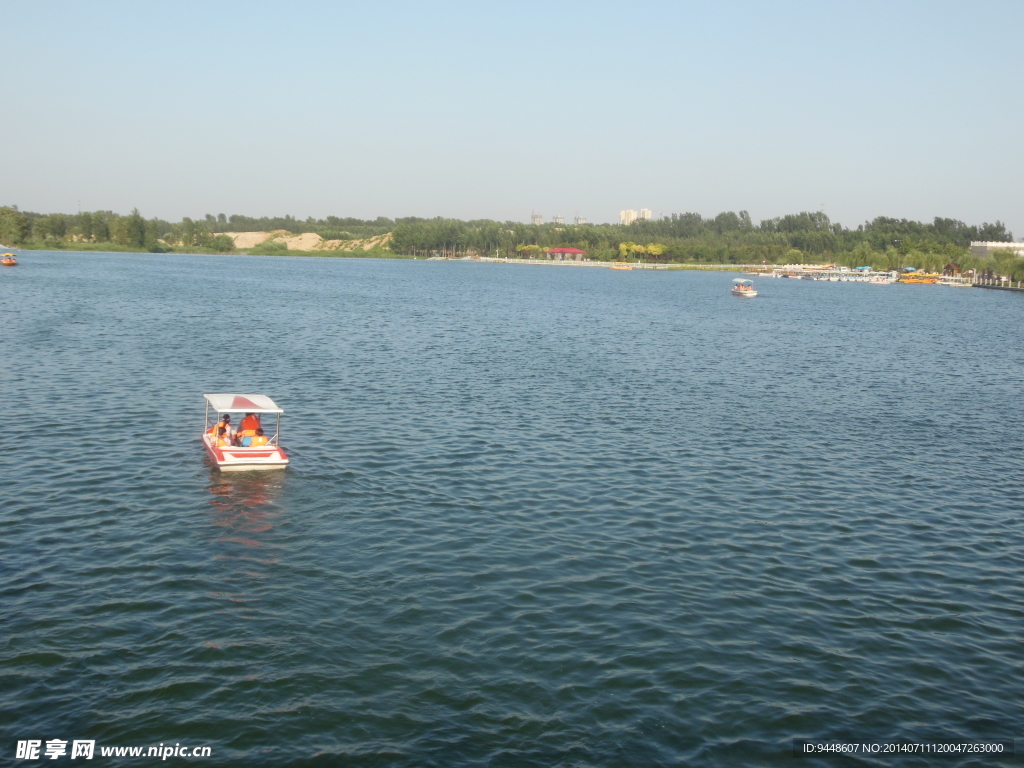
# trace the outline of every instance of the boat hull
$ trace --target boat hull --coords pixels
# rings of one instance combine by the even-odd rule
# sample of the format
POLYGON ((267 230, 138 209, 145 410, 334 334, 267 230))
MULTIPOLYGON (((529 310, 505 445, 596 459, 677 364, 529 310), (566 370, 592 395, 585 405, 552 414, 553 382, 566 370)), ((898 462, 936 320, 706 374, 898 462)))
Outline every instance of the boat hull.
POLYGON ((757 297, 757 290, 745 291, 739 291, 734 289, 730 292, 735 296, 748 297, 757 297))
POLYGON ((222 471, 245 471, 283 469, 288 465, 289 461, 284 450, 278 446, 274 445, 255 447, 215 446, 210 435, 204 434, 202 439, 208 455, 217 467, 222 471))

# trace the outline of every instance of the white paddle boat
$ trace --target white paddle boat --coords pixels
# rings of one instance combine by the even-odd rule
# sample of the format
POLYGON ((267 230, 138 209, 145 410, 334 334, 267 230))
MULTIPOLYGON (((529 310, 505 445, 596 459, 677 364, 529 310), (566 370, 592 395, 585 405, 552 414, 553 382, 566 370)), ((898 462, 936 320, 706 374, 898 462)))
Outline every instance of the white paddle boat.
POLYGON ((241 471, 285 468, 289 462, 285 451, 278 444, 280 432, 280 418, 283 411, 268 396, 255 394, 206 394, 206 427, 202 436, 207 453, 221 471, 241 471), (220 426, 225 423, 223 417, 233 414, 245 415, 245 419, 239 419, 240 424, 250 419, 255 423, 261 423, 260 416, 276 415, 276 426, 273 431, 273 436, 255 434, 256 428, 245 429, 253 435, 239 433, 233 439, 226 433, 220 434, 220 426), (211 414, 218 416, 217 421, 211 422, 211 414))
POLYGON ((757 292, 754 288, 752 280, 738 278, 733 280, 733 287, 731 291, 733 295, 748 297, 753 297, 757 296, 757 292))

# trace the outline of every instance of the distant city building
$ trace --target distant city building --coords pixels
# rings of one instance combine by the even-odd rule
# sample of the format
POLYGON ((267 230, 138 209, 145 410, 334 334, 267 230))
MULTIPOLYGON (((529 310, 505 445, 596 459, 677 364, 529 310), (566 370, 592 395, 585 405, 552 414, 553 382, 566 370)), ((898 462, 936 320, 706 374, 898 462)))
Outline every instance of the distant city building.
POLYGON ((632 209, 620 211, 620 225, 628 225, 638 220, 651 220, 653 215, 651 209, 644 208, 638 212, 632 209))
POLYGON ((587 222, 586 218, 578 215, 574 217, 574 225, 586 224, 587 222))
POLYGON ((543 215, 536 213, 531 213, 531 225, 539 225, 543 224, 543 215))
POLYGON ((563 225, 564 223, 564 219, 561 215, 557 215, 553 217, 553 223, 559 225, 563 225))
POLYGON ((1017 256, 1024 256, 1024 242, 977 241, 970 244, 970 250, 975 255, 984 258, 990 257, 995 250, 1010 250, 1016 253, 1017 256))

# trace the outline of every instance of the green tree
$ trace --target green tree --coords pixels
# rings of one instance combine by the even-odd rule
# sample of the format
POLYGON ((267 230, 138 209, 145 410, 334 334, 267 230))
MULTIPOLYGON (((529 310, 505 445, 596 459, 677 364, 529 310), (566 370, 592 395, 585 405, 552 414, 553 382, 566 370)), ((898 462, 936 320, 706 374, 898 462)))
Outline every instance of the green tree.
POLYGON ((647 255, 653 256, 657 260, 666 252, 666 246, 658 243, 651 243, 646 248, 647 255))
POLYGON ((63 238, 67 233, 67 220, 65 216, 61 214, 55 213, 45 217, 48 221, 49 236, 55 239, 63 238))
POLYGON ((125 217, 125 241, 123 244, 133 247, 146 248, 146 223, 136 207, 134 208, 129 216, 125 217))
POLYGON ((722 212, 713 220, 716 228, 720 234, 727 232, 740 230, 743 223, 740 217, 735 212, 722 212))
POLYGON ((159 238, 159 223, 157 219, 152 219, 145 222, 144 227, 144 246, 147 251, 152 252, 163 252, 164 250, 157 241, 159 238))
POLYGON ((127 229, 127 217, 118 216, 110 222, 110 227, 111 239, 116 243, 123 246, 129 245, 129 237, 127 229))
POLYGON ((234 241, 229 235, 223 234, 219 234, 211 237, 208 239, 206 246, 220 252, 228 252, 234 250, 234 241))
POLYGON ((869 266, 876 269, 881 268, 881 254, 875 252, 867 242, 861 242, 845 257, 839 261, 850 267, 869 266))
POLYGON ((0 207, 0 243, 11 245, 23 243, 29 238, 31 227, 28 217, 13 207, 0 207))
POLYGON ((180 241, 183 246, 188 247, 194 245, 195 238, 197 229, 196 224, 193 220, 188 217, 184 217, 182 220, 182 224, 180 236, 180 241))
POLYGON ((93 236, 97 242, 109 242, 111 238, 110 224, 108 220, 95 214, 93 221, 93 236))
POLYGON ((1021 259, 1013 250, 1007 249, 997 249, 992 254, 992 260, 994 267, 994 271, 998 274, 1003 275, 1015 280, 1023 278, 1016 276, 1021 272, 1024 265, 1024 259, 1021 259))
POLYGON ((285 243, 270 239, 251 248, 247 249, 247 253, 255 255, 287 255, 288 249, 285 243))
POLYGON ((91 240, 93 237, 93 217, 91 213, 86 212, 80 214, 78 218, 79 232, 84 240, 91 240))
POLYGON ((49 216, 41 216, 32 223, 33 238, 40 241, 45 241, 53 237, 52 223, 49 216))
POLYGON ((541 246, 534 244, 520 244, 515 247, 519 258, 536 258, 544 250, 541 246))

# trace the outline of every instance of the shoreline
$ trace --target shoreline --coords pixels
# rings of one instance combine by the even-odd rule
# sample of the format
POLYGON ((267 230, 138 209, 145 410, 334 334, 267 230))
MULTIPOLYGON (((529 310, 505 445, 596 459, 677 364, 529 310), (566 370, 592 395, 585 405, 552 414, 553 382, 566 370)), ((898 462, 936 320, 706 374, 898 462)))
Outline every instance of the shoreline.
MULTIPOLYGON (((592 267, 601 268, 626 267, 630 270, 659 271, 688 271, 737 272, 750 274, 755 277, 768 278, 776 276, 768 273, 773 269, 820 269, 827 265, 704 264, 700 263, 662 263, 528 259, 489 257, 463 258, 441 257, 428 258, 399 254, 383 249, 360 251, 319 250, 315 251, 304 251, 296 250, 278 253, 251 253, 247 251, 173 250, 155 252, 120 249, 113 250, 94 248, 83 250, 68 248, 11 247, 0 244, 0 250, 14 252, 16 256, 19 251, 76 254, 116 254, 144 256, 178 255, 185 256, 190 255, 273 258, 279 257, 385 260, 411 260, 441 262, 459 262, 532 265, 554 267, 592 267)), ((1024 293, 1024 282, 1004 281, 980 279, 968 282, 973 286, 1024 293)))

